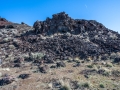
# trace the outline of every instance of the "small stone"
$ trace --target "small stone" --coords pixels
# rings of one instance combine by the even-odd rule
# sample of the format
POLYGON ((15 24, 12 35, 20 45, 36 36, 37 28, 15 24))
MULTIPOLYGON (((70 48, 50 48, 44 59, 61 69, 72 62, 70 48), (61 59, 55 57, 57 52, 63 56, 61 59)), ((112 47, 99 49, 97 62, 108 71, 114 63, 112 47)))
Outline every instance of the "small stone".
POLYGON ((57 63, 57 67, 66 67, 66 64, 63 62, 57 62, 56 65, 57 63))
POLYGON ((24 79, 28 78, 30 75, 31 74, 21 74, 20 73, 19 78, 24 79))
POLYGON ((40 72, 45 73, 47 73, 49 70, 49 66, 47 65, 43 65, 45 66, 39 67, 40 72))

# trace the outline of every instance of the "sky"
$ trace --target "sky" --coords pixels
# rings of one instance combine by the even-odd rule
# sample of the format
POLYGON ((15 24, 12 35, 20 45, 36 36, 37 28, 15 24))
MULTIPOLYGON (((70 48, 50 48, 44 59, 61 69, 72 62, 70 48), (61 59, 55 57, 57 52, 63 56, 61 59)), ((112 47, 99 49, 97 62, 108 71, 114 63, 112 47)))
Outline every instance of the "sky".
POLYGON ((51 18, 53 14, 55 14, 64 11, 71 17, 74 19, 82 19, 91 20, 95 20, 101 23, 107 27, 108 28, 112 30, 116 31, 120 33, 120 0, 0 0, 0 16, 7 19, 7 20, 18 23, 24 22, 29 25, 32 26, 35 21, 38 20, 42 21, 46 19, 46 17, 50 17, 51 18))

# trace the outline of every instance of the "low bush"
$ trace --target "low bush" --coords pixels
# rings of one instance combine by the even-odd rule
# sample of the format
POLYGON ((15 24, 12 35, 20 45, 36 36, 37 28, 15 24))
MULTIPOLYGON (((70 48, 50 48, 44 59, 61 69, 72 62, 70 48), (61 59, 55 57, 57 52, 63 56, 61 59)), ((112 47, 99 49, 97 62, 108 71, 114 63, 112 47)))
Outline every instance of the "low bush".
POLYGON ((104 66, 108 67, 112 67, 113 66, 112 63, 108 63, 104 66))
POLYGON ((86 88, 89 88, 90 87, 88 83, 84 83, 82 86, 86 88))
POLYGON ((87 65, 88 68, 93 68, 93 65, 87 65))
POLYGON ((68 86, 63 86, 59 89, 62 90, 70 90, 68 86))
POLYGON ((102 84, 100 84, 99 86, 100 88, 104 88, 106 87, 102 84))

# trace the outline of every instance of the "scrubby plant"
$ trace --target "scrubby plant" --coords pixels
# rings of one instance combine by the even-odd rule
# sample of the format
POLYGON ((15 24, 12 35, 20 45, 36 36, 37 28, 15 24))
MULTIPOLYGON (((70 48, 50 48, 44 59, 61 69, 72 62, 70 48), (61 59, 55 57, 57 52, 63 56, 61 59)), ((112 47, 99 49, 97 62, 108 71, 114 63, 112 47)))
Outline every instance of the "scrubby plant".
POLYGON ((28 62, 30 62, 34 60, 38 60, 42 58, 43 56, 44 58, 44 54, 40 52, 35 52, 37 53, 24 54, 20 57, 24 57, 24 60, 28 62))
POLYGON ((90 87, 88 83, 84 83, 82 86, 86 88, 89 88, 90 87))
POLYGON ((115 59, 117 56, 117 54, 115 53, 111 53, 110 58, 111 59, 115 59))
POLYGON ((9 40, 9 38, 5 38, 4 37, 3 42, 8 42, 9 40))
POLYGON ((108 67, 112 67, 113 66, 112 63, 108 63, 104 66, 108 67))
POLYGON ((98 70, 98 73, 104 76, 110 76, 111 75, 111 71, 109 69, 105 68, 102 68, 98 70))
POLYGON ((89 57, 85 60, 90 61, 92 61, 92 59, 93 58, 89 57))
POLYGON ((70 90, 68 86, 65 85, 61 87, 60 90, 70 90))
POLYGON ((79 61, 81 59, 79 57, 75 57, 74 60, 79 61))
POLYGON ((35 53, 31 53, 31 54, 30 58, 33 59, 40 59, 45 55, 42 53, 39 52, 35 53))
POLYGON ((93 65, 87 65, 88 68, 93 68, 93 65))
POLYGON ((15 48, 14 45, 9 45, 10 50, 11 49, 14 49, 15 48))
POLYGON ((111 33, 109 36, 111 39, 117 39, 118 37, 114 34, 111 33))
POLYGON ((112 73, 112 75, 116 77, 120 77, 120 71, 118 70, 113 70, 112 73))
POLYGON ((100 88, 104 88, 106 87, 102 84, 100 84, 99 86, 100 88))
POLYGON ((118 52, 116 53, 119 58, 120 56, 120 52, 118 52))
POLYGON ((70 87, 69 81, 66 81, 62 79, 59 80, 60 85, 61 85, 59 90, 71 90, 70 87))
POLYGON ((106 76, 110 76, 110 73, 108 72, 104 72, 103 75, 106 76))

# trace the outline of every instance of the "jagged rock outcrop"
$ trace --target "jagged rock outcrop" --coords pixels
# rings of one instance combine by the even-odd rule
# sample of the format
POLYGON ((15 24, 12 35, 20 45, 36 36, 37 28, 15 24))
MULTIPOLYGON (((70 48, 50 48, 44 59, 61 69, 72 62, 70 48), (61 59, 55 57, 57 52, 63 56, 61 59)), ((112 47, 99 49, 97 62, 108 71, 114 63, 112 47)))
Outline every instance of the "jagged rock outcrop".
POLYGON ((52 17, 52 19, 48 18, 44 21, 36 21, 33 26, 35 28, 35 32, 38 33, 40 33, 44 35, 48 35, 58 33, 65 33, 69 32, 69 33, 77 35, 75 34, 78 34, 83 33, 87 31, 92 31, 97 30, 95 31, 102 29, 100 30, 106 29, 104 28, 106 27, 101 24, 93 20, 89 20, 89 21, 81 19, 75 19, 75 20, 68 16, 69 15, 64 13, 66 12, 60 12, 62 13, 54 14, 52 17))

